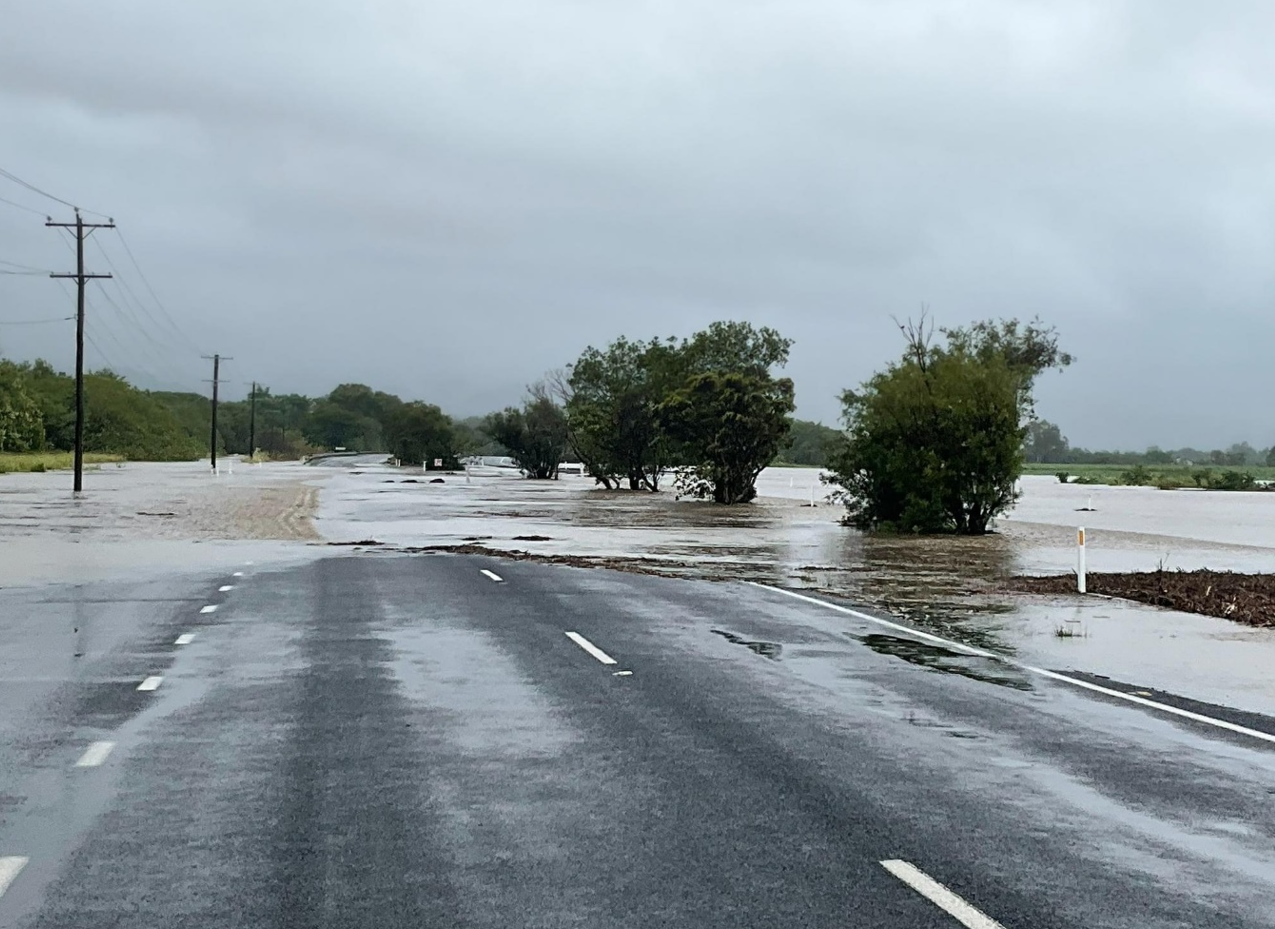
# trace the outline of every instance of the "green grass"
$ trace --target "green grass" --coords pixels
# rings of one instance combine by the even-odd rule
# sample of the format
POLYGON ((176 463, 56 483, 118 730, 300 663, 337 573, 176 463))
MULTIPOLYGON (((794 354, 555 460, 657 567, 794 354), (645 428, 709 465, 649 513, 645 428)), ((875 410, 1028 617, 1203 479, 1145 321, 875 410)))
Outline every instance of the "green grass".
MULTIPOLYGON (((56 452, 15 453, 0 453, 0 474, 19 472, 36 472, 72 469, 74 462, 72 452, 56 452)), ((97 465, 124 461, 123 456, 99 453, 86 453, 84 457, 85 464, 97 465)))
MULTIPOLYGON (((1258 481, 1275 481, 1275 468, 1262 466, 1223 466, 1203 464, 1189 467, 1180 465, 1144 465, 1152 484, 1162 481, 1167 484, 1178 484, 1185 487, 1196 487, 1196 482, 1193 475, 1202 470, 1210 471, 1215 476, 1228 472, 1239 472, 1251 474, 1258 481)), ((1027 464, 1024 468, 1024 474, 1056 476, 1060 472, 1068 472, 1074 482, 1078 479, 1085 483, 1106 484, 1116 485, 1122 483, 1122 476, 1136 466, 1128 465, 1088 464, 1027 464)))

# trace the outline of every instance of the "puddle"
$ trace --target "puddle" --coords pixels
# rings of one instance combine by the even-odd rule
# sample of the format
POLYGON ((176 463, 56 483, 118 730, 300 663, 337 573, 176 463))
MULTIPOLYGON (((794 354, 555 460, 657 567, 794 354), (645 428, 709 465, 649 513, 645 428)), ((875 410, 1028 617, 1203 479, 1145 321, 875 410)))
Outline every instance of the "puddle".
POLYGON ((783 646, 778 643, 762 641, 751 641, 725 630, 713 629, 712 632, 722 637, 733 644, 742 645, 757 654, 772 660, 778 660, 783 650, 783 646))
POLYGON ((991 659, 968 655, 940 646, 908 638, 885 634, 873 633, 861 636, 850 636, 879 653, 900 658, 908 662, 931 670, 963 676, 978 681, 1025 691, 1033 690, 1031 683, 1023 676, 991 659))

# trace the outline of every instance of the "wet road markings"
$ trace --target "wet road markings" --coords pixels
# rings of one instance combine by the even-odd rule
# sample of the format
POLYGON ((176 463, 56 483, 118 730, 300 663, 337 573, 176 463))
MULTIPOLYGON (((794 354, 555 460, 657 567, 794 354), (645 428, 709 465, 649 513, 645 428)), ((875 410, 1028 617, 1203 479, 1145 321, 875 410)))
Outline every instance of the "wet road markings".
POLYGON ((494 582, 503 582, 503 578, 491 571, 484 569, 479 572, 494 582))
POLYGON ((617 663, 615 659, 612 658, 580 634, 572 631, 569 631, 564 634, 594 658, 606 665, 613 665, 617 663))
POLYGON ((1228 721, 1182 709, 1131 694, 1098 685, 1063 674, 1023 663, 1003 655, 977 648, 870 615, 866 613, 789 590, 756 582, 746 582, 753 586, 889 628, 919 639, 940 644, 967 654, 994 660, 1006 665, 1053 680, 1185 719, 1270 743, 1275 745, 1275 735, 1248 728, 1228 721))
POLYGON ((99 741, 91 744, 75 764, 79 768, 96 767, 103 764, 115 746, 113 741, 99 741))
POLYGON ((209 614, 214 612, 218 609, 216 605, 207 605, 202 607, 200 611, 201 614, 209 614))
POLYGON ((150 676, 138 685, 137 690, 142 691, 153 691, 157 690, 163 680, 163 676, 150 676))
POLYGON ((219 592, 226 592, 230 591, 234 589, 234 585, 224 585, 219 587, 219 592))
POLYGON ((0 897, 4 894, 13 881, 27 864, 29 859, 21 856, 0 857, 0 897))
POLYGON ((969 929, 1004 929, 1001 923, 987 916, 949 889, 908 862, 900 860, 884 860, 879 863, 893 875, 969 929))
POLYGON ((191 633, 185 633, 178 636, 174 643, 176 645, 180 646, 189 644, 194 641, 195 635, 191 633))

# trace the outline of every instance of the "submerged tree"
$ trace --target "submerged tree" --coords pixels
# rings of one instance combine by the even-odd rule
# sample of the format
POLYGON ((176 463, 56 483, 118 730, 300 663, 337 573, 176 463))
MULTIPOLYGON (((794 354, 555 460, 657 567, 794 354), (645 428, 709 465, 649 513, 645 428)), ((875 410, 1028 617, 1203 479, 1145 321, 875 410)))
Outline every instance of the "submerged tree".
POLYGON ((1072 358, 1058 350, 1055 333, 1034 323, 1023 329, 1016 321, 984 322, 967 329, 945 330, 946 344, 936 345, 923 317, 919 325, 900 326, 908 343, 902 358, 841 399, 848 435, 832 461, 833 481, 841 486, 849 523, 864 530, 980 534, 1017 499, 1016 483, 1022 471, 1024 442, 1033 412, 1031 388, 1037 375, 1047 367, 1064 367, 1072 358))
POLYGON ((711 371, 693 376, 663 404, 662 411, 669 433, 694 455, 690 469, 679 477, 679 492, 709 499, 721 504, 747 503, 756 497, 756 477, 776 457, 788 434, 795 400, 792 380, 754 373, 711 371))

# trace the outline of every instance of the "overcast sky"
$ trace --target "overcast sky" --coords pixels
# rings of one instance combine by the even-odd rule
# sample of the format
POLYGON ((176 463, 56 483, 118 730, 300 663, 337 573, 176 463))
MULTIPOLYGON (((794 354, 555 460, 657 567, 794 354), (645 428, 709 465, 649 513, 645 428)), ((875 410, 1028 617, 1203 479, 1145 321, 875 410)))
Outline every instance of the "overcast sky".
MULTIPOLYGON (((1069 371, 1041 379, 1037 407, 1078 445, 1128 447, 1275 443, 1275 5, 1264 1, 906 0, 671 1, 454 0, 221 0, 217 2, 28 0, 7 5, 0 37, 0 166, 68 201, 113 215, 164 309, 156 306, 114 232, 97 233, 123 279, 91 289, 90 364, 108 362, 146 385, 206 390, 204 352, 231 354, 229 394, 254 377, 278 391, 324 392, 340 381, 360 381, 464 415, 515 403, 530 380, 617 336, 685 335, 719 318, 774 326, 796 341, 790 366, 801 416, 835 423, 840 389, 859 383, 901 349, 894 322, 928 305, 941 325, 991 316, 1042 316, 1079 360, 1069 371)), ((0 202, 0 261, 69 271, 73 254, 40 217, 0 202)), ((66 316, 70 291, 43 276, 0 275, 0 322, 66 316)), ((73 365, 73 329, 60 324, 0 326, 0 353, 73 365)), ((67 220, 71 211, 0 178, 0 196, 67 220)), ((91 243, 90 270, 111 270, 91 243)))

